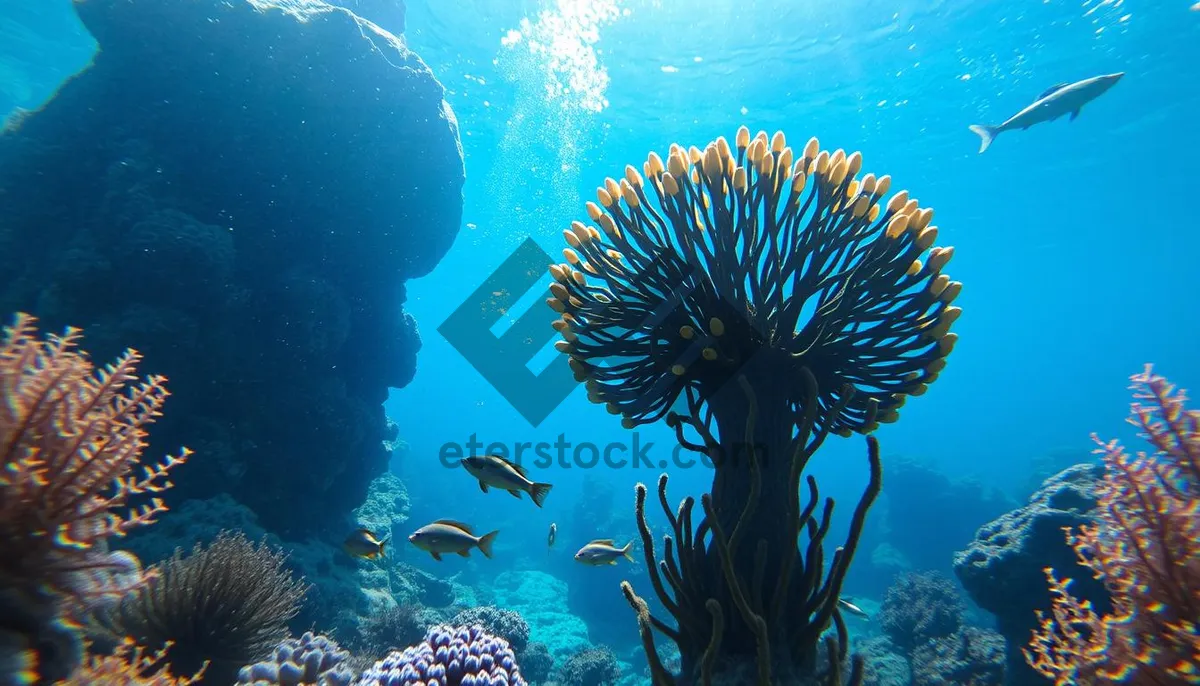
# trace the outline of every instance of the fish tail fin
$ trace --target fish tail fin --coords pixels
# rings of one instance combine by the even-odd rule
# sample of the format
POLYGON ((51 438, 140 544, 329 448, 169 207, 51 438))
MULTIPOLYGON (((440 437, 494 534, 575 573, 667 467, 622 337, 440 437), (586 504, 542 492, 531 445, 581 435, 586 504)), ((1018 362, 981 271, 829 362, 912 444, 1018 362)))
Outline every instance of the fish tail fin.
POLYGON ((530 490, 531 499, 533 500, 538 507, 542 507, 544 500, 552 488, 552 485, 547 483, 534 483, 530 490))
POLYGON ((981 154, 986 151, 999 132, 999 127, 983 125, 972 125, 968 128, 982 138, 979 153, 981 154))
POLYGON ((384 557, 386 554, 385 548, 390 539, 390 537, 380 542, 379 547, 378 554, 380 558, 384 557))
POLYGON ((631 562, 635 562, 635 561, 631 553, 631 550, 633 545, 633 541, 630 541, 627 545, 622 548, 622 553, 625 558, 631 562))
POLYGON ((482 554, 489 559, 492 558, 492 547, 496 536, 498 535, 499 530, 488 533, 479 539, 478 546, 482 554))

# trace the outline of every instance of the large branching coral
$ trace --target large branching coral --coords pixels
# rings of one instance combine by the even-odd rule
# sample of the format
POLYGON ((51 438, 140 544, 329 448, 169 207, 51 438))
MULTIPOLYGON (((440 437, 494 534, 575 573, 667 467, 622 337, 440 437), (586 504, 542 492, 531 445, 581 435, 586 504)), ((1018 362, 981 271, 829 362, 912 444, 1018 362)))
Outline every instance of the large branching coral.
POLYGON ((672 146, 666 162, 652 152, 641 173, 629 166, 620 182, 609 178, 586 209, 594 227, 576 221, 566 232, 565 263, 552 266, 550 307, 562 315, 554 324, 577 380, 586 381, 589 398, 622 417, 626 429, 665 419, 684 447, 699 452, 716 467, 712 489, 702 500, 704 518, 693 527, 694 500, 686 499, 674 513, 667 503, 665 474, 659 481, 658 497, 673 530, 657 560, 645 514, 646 487, 638 486, 638 515, 655 591, 676 621, 673 627, 651 615, 630 587, 623 588, 639 615, 656 683, 670 681, 654 652, 648 629, 654 627, 680 645, 683 681, 708 681, 751 665, 760 684, 815 672, 821 633, 833 623, 843 636, 829 662, 834 673, 846 651, 837 598, 866 515, 881 486, 877 444, 869 438, 870 483, 854 513, 847 543, 826 560, 822 545, 830 524, 834 503, 820 500, 815 480, 807 479, 807 503, 800 505, 803 468, 828 434, 870 433, 881 423, 895 422, 907 396, 923 394, 940 373, 958 337, 948 330, 962 310, 951 305, 962 287, 942 273, 954 249, 936 247, 932 213, 902 190, 884 203, 891 177, 860 176, 861 154, 822 151, 814 138, 796 154, 781 133, 754 136, 742 126, 732 147, 721 137, 702 150, 672 146), (802 555, 796 545, 801 532, 808 536, 802 555))
POLYGON ((70 328, 61 336, 37 337, 33 317, 18 313, 12 326, 5 329, 0 349, 0 445, 5 467, 0 473, 0 642, 2 654, 27 645, 31 678, 45 680, 64 677, 80 662, 83 646, 59 625, 99 600, 122 595, 144 582, 138 561, 131 554, 107 552, 106 539, 152 522, 166 508, 155 495, 170 487, 167 472, 183 462, 188 451, 159 463, 143 463, 148 425, 156 419, 167 396, 164 376, 141 379, 135 374, 140 355, 132 349, 99 371, 77 347, 81 332, 70 328), (149 503, 132 509, 130 498, 147 495, 149 503))
POLYGON ((1035 632, 1025 656, 1033 668, 1060 686, 1112 684, 1171 684, 1200 683, 1200 514, 1200 411, 1185 409, 1186 396, 1148 368, 1132 378, 1134 394, 1130 421, 1153 446, 1153 452, 1130 455, 1116 441, 1104 442, 1095 437, 1106 468, 1093 525, 1067 531, 1068 541, 1076 550, 1080 564, 1091 569, 1110 592, 1113 608, 1109 614, 1099 616, 1089 604, 1070 595, 1069 580, 1060 580, 1047 568, 1054 607, 1041 617, 1041 629, 1035 632))

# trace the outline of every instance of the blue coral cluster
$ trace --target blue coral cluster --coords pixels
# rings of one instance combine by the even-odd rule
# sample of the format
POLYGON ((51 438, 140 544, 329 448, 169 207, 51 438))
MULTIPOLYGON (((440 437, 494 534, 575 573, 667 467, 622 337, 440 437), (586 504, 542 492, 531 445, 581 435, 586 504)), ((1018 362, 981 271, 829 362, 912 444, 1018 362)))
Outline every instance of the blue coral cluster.
POLYGON ((307 632, 299 639, 287 639, 276 648, 273 659, 244 667, 239 671, 237 686, 295 686, 304 685, 327 686, 349 686, 355 678, 346 663, 350 654, 341 648, 336 642, 323 636, 307 632))
POLYGON ((512 649, 506 640, 491 635, 478 625, 457 628, 444 625, 431 627, 422 642, 403 651, 393 651, 362 674, 357 686, 528 686, 521 674, 512 649))

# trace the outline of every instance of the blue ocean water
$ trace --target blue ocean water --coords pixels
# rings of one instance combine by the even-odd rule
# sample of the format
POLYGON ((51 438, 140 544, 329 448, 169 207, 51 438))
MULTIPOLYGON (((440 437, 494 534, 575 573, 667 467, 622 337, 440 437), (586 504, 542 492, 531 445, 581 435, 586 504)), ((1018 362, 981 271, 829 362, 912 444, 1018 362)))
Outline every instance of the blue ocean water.
MULTIPOLYGON (((555 574, 574 550, 598 534, 578 506, 602 491, 629 520, 620 531, 606 532, 622 545, 632 539, 633 488, 669 468, 672 500, 708 491, 711 469, 674 467, 675 435, 662 424, 627 430, 579 387, 535 427, 437 329, 528 237, 555 257, 565 245, 562 235, 607 177, 621 178, 628 163, 639 169, 651 150, 665 157, 671 143, 700 147, 745 125, 752 133, 783 131, 793 147, 816 135, 824 148, 862 151, 865 170, 887 175, 936 213, 940 244, 956 248, 948 273, 963 284, 957 346, 945 370, 924 396, 910 399, 899 421, 877 431, 885 462, 913 459, 953 478, 973 478, 1021 503, 1040 461, 1058 453, 1088 460, 1092 434, 1129 440, 1127 378, 1149 363, 1185 388, 1200 384, 1194 297, 1200 289, 1200 237, 1191 223, 1200 139, 1194 116, 1200 108, 1200 16, 1186 1, 1072 0, 1017 3, 988 0, 801 2, 790 0, 682 2, 663 0, 408 0, 401 16, 396 3, 345 0, 342 4, 393 31, 402 16, 404 40, 435 73, 458 120, 466 169, 463 226, 450 251, 430 274, 408 282, 405 309, 419 325, 422 341, 413 382, 392 392, 385 406, 408 447, 393 466, 412 498, 411 524, 445 516, 501 531, 495 560, 433 560, 409 548, 404 559, 439 576, 487 577, 499 570, 540 566, 551 521, 559 526, 555 574), (547 443, 554 464, 530 466, 531 476, 555 485, 543 509, 496 491, 486 494, 441 456, 464 451, 476 439, 479 451, 547 443), (1126 74, 1113 89, 1085 107, 1079 116, 1003 133, 983 155, 969 124, 1000 124, 1052 85, 1115 72, 1126 74), (626 450, 637 442, 650 462, 615 468, 593 458, 607 450, 626 450)), ((0 0, 0 112, 37 106, 89 60, 94 45, 65 0, 0 0)), ((831 438, 807 469, 839 504, 830 540, 841 540, 868 473, 864 440, 831 438)), ((587 569, 571 571, 568 582, 588 585, 629 618, 615 585, 622 573, 587 569)), ((633 619, 617 630, 611 617, 595 617, 593 639, 637 645, 633 619)), ((490 332, 495 336, 540 302, 546 276, 490 332)), ((536 375, 557 358, 549 340, 527 366, 536 375)))
MULTIPOLYGON (((1091 451, 1090 433, 1123 437, 1128 377, 1149 362, 1185 386, 1199 373, 1192 343, 1198 330, 1187 303, 1200 284, 1194 261, 1200 242, 1185 220, 1200 136, 1189 122, 1200 101, 1194 76, 1200 18, 1183 3, 1047 2, 1016 7, 1003 2, 861 2, 824 6, 787 2, 716 3, 706 8, 651 1, 601 3, 467 3, 409 3, 408 39, 446 84, 462 128, 468 175, 463 235, 433 275, 410 284, 410 309, 426 333, 419 376, 389 402, 389 412, 424 428, 409 439, 416 455, 432 455, 444 441, 550 441, 563 432, 576 443, 629 440, 616 421, 578 391, 534 430, 431 328, 473 289, 528 235, 555 255, 565 228, 604 179, 675 143, 700 146, 745 124, 752 130, 783 130, 793 142, 817 135, 824 147, 863 151, 864 169, 886 174, 934 209, 942 238, 957 250, 949 272, 964 283, 959 347, 930 393, 907 404, 901 421, 879 432, 885 454, 922 458, 955 475, 972 475, 1005 487, 1023 483, 1031 459, 1057 449, 1091 451), (968 124, 1003 122, 1053 84, 1121 70, 1127 77, 1072 122, 1063 120, 1004 135, 982 156, 968 124)), ((811 467, 824 489, 851 502, 866 474, 861 438, 827 445, 811 467)), ((655 478, 656 472, 621 470, 602 474, 623 489, 655 478)), ((709 473, 695 469, 675 477, 696 493, 708 487, 709 473)), ((638 428, 662 449, 674 444, 667 432, 638 428)), ((580 481, 579 469, 552 475, 563 486, 580 481)))

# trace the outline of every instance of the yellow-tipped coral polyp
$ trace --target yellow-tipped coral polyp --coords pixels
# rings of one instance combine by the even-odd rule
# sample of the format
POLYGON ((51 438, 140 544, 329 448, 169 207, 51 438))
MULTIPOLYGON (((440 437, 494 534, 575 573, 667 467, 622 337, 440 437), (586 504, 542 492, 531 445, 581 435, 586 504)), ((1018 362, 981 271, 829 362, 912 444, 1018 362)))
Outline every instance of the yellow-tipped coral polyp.
POLYGON ((1130 420, 1153 450, 1131 455, 1116 441, 1104 442, 1092 435, 1106 468, 1094 514, 1096 524, 1068 532, 1067 540, 1075 549, 1079 562, 1104 583, 1112 601, 1111 613, 1101 616, 1089 604, 1070 595, 1069 580, 1059 580, 1052 569, 1046 568, 1053 603, 1048 613, 1039 613, 1040 626, 1024 654, 1031 667, 1060 686, 1091 684, 1195 684, 1200 674, 1200 635, 1196 624, 1200 600, 1200 411, 1185 409, 1186 395, 1147 368, 1132 378, 1134 395, 1130 420))
MULTIPOLYGON (((626 429, 665 419, 683 447, 716 458, 713 492, 701 499, 709 527, 693 527, 691 518, 672 523, 679 558, 688 560, 688 570, 668 569, 673 595, 658 581, 654 588, 680 624, 678 630, 647 620, 677 641, 686 680, 702 683, 701 664, 732 663, 752 655, 758 667, 757 683, 770 683, 774 668, 783 684, 817 661, 817 645, 836 612, 836 588, 852 557, 865 513, 879 491, 878 445, 868 438, 872 476, 835 569, 799 576, 796 543, 807 530, 816 549, 824 535, 799 507, 800 467, 826 436, 870 432, 897 419, 905 398, 925 394, 958 340, 950 330, 960 310, 946 311, 961 287, 942 272, 953 252, 934 245, 933 213, 903 190, 888 199, 891 178, 862 173, 861 153, 823 150, 815 137, 794 151, 781 131, 772 135, 740 126, 731 145, 721 137, 701 147, 671 144, 664 165, 651 155, 644 167, 650 182, 642 186, 630 167, 619 184, 607 179, 587 217, 605 231, 588 241, 571 230, 564 238, 595 277, 584 282, 557 278, 569 295, 549 299, 550 307, 574 317, 557 348, 572 357, 572 371, 589 384, 589 398, 621 416, 626 429), (716 460, 735 452, 741 435, 741 447, 763 445, 761 470, 721 467, 716 460), (759 505, 755 480, 792 484, 775 488, 759 505), (723 636, 707 624, 720 611, 723 636), (619 267, 606 257, 612 251, 623 256, 619 267), (777 644, 789 656, 773 663, 777 644), (758 543, 739 540, 751 530, 758 543)), ((654 684, 666 683, 650 654, 654 684)), ((657 580, 658 562, 648 558, 648 572, 657 580)))

